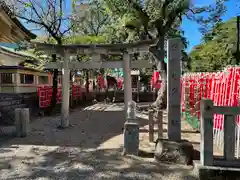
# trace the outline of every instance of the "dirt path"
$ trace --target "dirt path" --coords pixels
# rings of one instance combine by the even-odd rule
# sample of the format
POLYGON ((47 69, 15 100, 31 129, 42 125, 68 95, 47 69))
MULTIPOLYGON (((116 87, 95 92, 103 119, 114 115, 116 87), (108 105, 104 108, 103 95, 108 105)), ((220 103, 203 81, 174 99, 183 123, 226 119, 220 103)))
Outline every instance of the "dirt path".
MULTIPOLYGON (((162 164, 156 162, 151 158, 143 158, 131 156, 121 156, 121 150, 123 143, 123 137, 122 133, 125 120, 124 117, 123 104, 106 105, 104 104, 95 104, 97 105, 87 107, 84 111, 78 109, 71 113, 70 118, 71 125, 68 129, 62 130, 57 129, 60 117, 45 117, 32 122, 30 134, 25 138, 15 138, 8 141, 0 148, 0 180, 14 180, 12 179, 25 180, 32 179, 37 180, 83 180, 93 180, 104 179, 108 180, 141 179, 149 180, 168 179, 195 179, 195 172, 189 167, 176 165, 162 164)), ((146 137, 146 133, 141 131, 140 135, 141 143, 140 148, 150 147, 146 137)), ((138 114, 141 128, 147 128, 148 121, 143 114, 138 114)))

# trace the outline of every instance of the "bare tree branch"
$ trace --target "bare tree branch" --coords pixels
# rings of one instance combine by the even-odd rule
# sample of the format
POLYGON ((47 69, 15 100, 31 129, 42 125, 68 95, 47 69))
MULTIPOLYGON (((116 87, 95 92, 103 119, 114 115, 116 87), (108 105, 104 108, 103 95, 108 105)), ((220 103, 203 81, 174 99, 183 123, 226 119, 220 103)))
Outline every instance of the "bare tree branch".
POLYGON ((65 33, 67 33, 71 30, 72 26, 66 28, 64 22, 68 22, 70 18, 65 16, 64 12, 64 7, 63 1, 65 0, 45 0, 45 3, 39 0, 15 0, 16 3, 14 4, 9 5, 9 6, 16 17, 21 19, 25 21, 29 24, 32 24, 38 27, 42 30, 44 30, 59 43, 63 40, 61 40, 65 33))
MULTIPOLYGON (((59 16, 58 21, 59 21, 58 24, 58 28, 57 26, 56 31, 59 31, 62 23, 63 9, 63 0, 60 0, 60 6, 59 4, 60 8, 59 16)), ((63 34, 64 34, 64 33, 63 32, 63 34)))

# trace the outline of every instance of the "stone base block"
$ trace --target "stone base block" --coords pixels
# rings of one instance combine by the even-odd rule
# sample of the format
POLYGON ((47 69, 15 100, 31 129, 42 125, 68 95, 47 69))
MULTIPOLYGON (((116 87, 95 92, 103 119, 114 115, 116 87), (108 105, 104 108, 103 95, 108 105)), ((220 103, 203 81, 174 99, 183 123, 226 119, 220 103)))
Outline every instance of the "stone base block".
POLYGON ((126 122, 124 125, 124 140, 123 155, 129 154, 138 156, 137 155, 139 154, 139 124, 134 122, 126 122))
POLYGON ((68 128, 70 123, 69 120, 69 114, 68 113, 65 113, 61 114, 61 122, 59 126, 57 127, 60 129, 64 129, 68 128))
POLYGON ((240 169, 238 168, 228 168, 224 167, 210 166, 200 166, 200 165, 196 167, 199 173, 199 179, 202 180, 214 179, 223 180, 227 179, 232 180, 240 180, 240 169))
POLYGON ((192 165, 193 163, 193 161, 194 149, 192 145, 189 141, 183 140, 177 142, 175 141, 171 141, 167 139, 159 139, 156 141, 155 152, 155 159, 159 161, 162 161, 187 165, 192 165))

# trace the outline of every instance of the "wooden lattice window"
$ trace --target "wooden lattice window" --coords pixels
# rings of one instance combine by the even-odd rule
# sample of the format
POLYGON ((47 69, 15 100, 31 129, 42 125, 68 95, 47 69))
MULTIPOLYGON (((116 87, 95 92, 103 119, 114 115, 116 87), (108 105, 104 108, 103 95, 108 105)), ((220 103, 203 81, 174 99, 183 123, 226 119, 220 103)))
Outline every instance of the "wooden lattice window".
POLYGON ((1 77, 0 75, 0 83, 3 84, 12 84, 13 82, 12 73, 0 73, 1 77))
POLYGON ((20 74, 20 83, 23 84, 33 84, 34 82, 34 75, 30 74, 20 74))

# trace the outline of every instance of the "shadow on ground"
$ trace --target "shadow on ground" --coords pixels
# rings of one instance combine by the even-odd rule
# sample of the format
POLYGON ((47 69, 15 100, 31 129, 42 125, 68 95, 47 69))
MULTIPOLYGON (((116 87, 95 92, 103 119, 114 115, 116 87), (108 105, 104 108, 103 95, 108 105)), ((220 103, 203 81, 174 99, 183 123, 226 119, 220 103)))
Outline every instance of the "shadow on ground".
MULTIPOLYGON (((79 110, 71 113, 70 118, 70 127, 66 129, 58 129, 60 121, 60 117, 54 117, 56 118, 49 117, 45 117, 31 123, 31 130, 29 134, 26 138, 17 138, 9 139, 9 137, 5 137, 6 141, 2 140, 2 144, 6 144, 33 145, 61 146, 71 146, 85 148, 97 148, 101 144, 106 141, 114 137, 123 133, 124 124, 125 120, 123 111, 97 111, 91 110, 83 111, 79 110)), ((139 117, 138 120, 141 126, 147 125, 148 121, 139 117)))
MULTIPOLYGON (((184 179, 195 180, 196 178, 190 174, 192 169, 180 166, 171 166, 168 164, 162 164, 152 161, 144 161, 140 158, 132 156, 121 156, 120 149, 101 149, 92 151, 68 148, 57 148, 55 150, 45 153, 40 161, 34 161, 32 157, 24 158, 17 156, 15 157, 15 161, 19 160, 22 164, 21 175, 16 171, 14 169, 12 159, 7 159, 0 164, 5 164, 5 169, 0 170, 1 174, 11 171, 11 172, 6 180, 20 179, 37 179, 41 178, 48 179, 57 179, 61 180, 65 179, 69 180, 90 179, 120 180, 141 179, 149 180, 162 179, 163 177, 167 177, 167 179, 184 179)), ((32 148, 29 154, 33 154, 37 155, 42 152, 41 148, 32 148)))
MULTIPOLYGON (((188 130, 181 130, 181 133, 196 134, 196 131, 188 130)), ((140 132, 144 133, 148 133, 150 131, 147 129, 142 129, 144 128, 140 129, 140 132)), ((167 129, 163 129, 164 134, 165 133, 169 131, 167 129)), ((154 132, 158 132, 158 129, 154 129, 154 132)), ((163 124, 168 124, 164 122, 163 122, 163 124)))
MULTIPOLYGON (((117 147, 123 143, 121 138, 113 139, 117 146, 110 143, 111 147, 102 149, 99 149, 100 145, 107 141, 122 134, 125 120, 123 111, 104 111, 104 108, 99 111, 89 109, 84 111, 80 109, 71 113, 70 118, 71 127, 64 129, 58 129, 60 117, 45 117, 32 122, 31 125, 31 130, 27 138, 14 138, 5 142, 0 151, 0 179, 11 180, 42 179, 75 180, 90 179, 94 180, 103 179, 108 180, 143 179, 148 180, 163 179, 184 179, 193 180, 197 179, 192 174, 192 167, 169 164, 160 164, 151 158, 144 158, 132 156, 121 156, 122 149, 117 147)), ((148 124, 147 119, 138 118, 140 126, 144 126, 148 124)))

